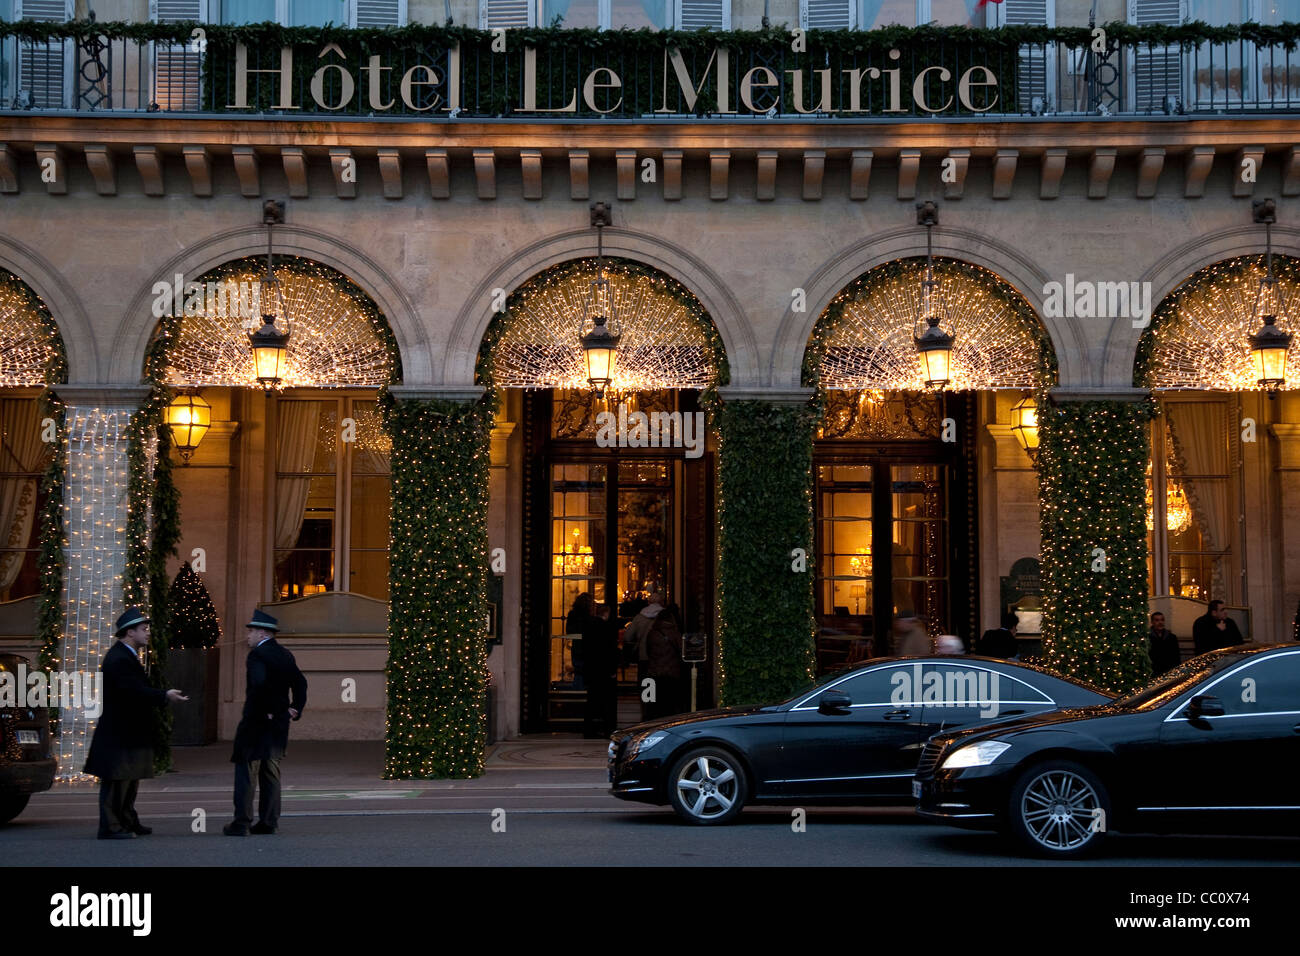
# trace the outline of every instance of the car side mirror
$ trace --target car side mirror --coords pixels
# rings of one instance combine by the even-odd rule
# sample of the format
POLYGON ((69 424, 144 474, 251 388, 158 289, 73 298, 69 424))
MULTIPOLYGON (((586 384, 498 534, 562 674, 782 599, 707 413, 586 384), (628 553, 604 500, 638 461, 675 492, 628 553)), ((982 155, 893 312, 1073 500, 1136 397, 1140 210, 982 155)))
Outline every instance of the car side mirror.
POLYGON ((1193 718, 1224 716, 1225 710, 1222 701, 1217 697, 1206 695, 1197 695, 1192 698, 1188 706, 1188 713, 1193 718))
POLYGON ((841 716, 848 715, 851 711, 851 699, 849 695, 843 692, 834 690, 828 690, 819 697, 818 711, 822 714, 832 716, 841 716))

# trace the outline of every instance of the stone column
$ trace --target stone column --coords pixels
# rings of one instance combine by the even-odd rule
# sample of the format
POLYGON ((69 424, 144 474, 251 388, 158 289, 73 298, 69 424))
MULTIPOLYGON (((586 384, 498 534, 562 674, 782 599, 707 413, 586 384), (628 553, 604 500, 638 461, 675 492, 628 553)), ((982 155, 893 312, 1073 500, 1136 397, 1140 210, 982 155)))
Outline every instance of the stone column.
MULTIPOLYGON (((55 391, 66 406, 65 429, 66 475, 63 506, 65 561, 62 591, 63 625, 58 657, 58 670, 94 674, 113 641, 114 620, 123 612, 122 592, 128 552, 127 525, 129 472, 128 453, 130 420, 149 393, 147 386, 59 386, 55 391)), ((61 779, 80 776, 95 723, 84 707, 62 707, 56 756, 61 779)))
POLYGON ((718 650, 721 679, 720 702, 725 706, 781 699, 811 680, 815 667, 814 568, 812 443, 815 417, 810 401, 813 389, 721 387, 723 403, 714 416, 718 439, 718 650))

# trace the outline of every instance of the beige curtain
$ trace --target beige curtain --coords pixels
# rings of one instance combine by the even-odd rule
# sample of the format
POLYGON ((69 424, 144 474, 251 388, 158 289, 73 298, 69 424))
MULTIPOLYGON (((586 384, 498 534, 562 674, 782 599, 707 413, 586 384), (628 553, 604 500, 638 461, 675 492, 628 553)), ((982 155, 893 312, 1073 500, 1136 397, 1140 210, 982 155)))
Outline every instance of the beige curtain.
MULTIPOLYGON (((40 440, 41 426, 38 401, 30 399, 5 399, 0 402, 0 473, 26 472, 39 473, 45 468, 48 450, 40 440)), ((39 479, 32 477, 7 477, 0 480, 0 550, 28 548, 36 518, 36 504, 39 479)), ((10 552, 0 557, 0 592, 11 587, 19 575, 26 554, 10 552)))
MULTIPOLYGON (((1224 402, 1170 402, 1165 405, 1173 447, 1174 469, 1186 494, 1195 519, 1209 550, 1226 551, 1231 549, 1234 518, 1230 504, 1228 475, 1227 408, 1224 402)), ((1223 595, 1226 583, 1221 561, 1215 561, 1211 596, 1223 595)))
MULTIPOLYGON (((278 422, 277 435, 280 472, 299 473, 311 470, 315 460, 320 421, 321 403, 313 401, 281 401, 277 405, 278 422)), ((282 477, 277 480, 275 539, 275 548, 281 552, 294 547, 300 535, 312 479, 308 477, 282 477)), ((277 565, 287 559, 288 553, 279 553, 276 560, 277 565)))

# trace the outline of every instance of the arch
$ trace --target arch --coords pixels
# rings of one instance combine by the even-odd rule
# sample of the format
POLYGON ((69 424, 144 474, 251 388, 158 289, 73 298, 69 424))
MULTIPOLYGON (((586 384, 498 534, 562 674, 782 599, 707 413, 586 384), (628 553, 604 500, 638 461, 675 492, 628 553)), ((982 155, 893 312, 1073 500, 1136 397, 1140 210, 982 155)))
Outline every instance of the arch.
MULTIPOLYGON (((1219 262, 1243 256, 1259 256, 1264 252, 1263 227, 1252 223, 1230 227, 1185 242, 1155 262, 1140 279, 1151 283, 1153 315, 1171 294, 1194 275, 1219 262)), ((1140 345, 1149 328, 1134 328, 1131 321, 1116 320, 1108 334, 1104 348, 1102 366, 1108 384, 1131 386, 1134 380, 1140 345)), ((1274 225, 1272 231, 1274 254, 1300 259, 1300 228, 1274 225)))
MULTIPOLYGON (((768 372, 772 384, 787 387, 799 387, 804 356, 816 324, 837 294, 863 274, 890 261, 926 256, 925 233, 916 226, 900 228, 865 238, 842 250, 808 278, 805 286, 807 311, 799 314, 788 308, 777 333, 768 372)), ((978 265, 999 277, 1019 293, 1034 311, 1059 362, 1059 384, 1092 384, 1086 340, 1071 318, 1045 319, 1042 307, 1043 289, 1049 280, 1047 274, 1013 247, 984 235, 957 228, 937 227, 934 231, 934 256, 978 265)))
MULTIPOLYGON (((673 243, 641 233, 634 233, 609 227, 604 230, 604 250, 607 256, 631 260, 660 271, 689 290, 708 314, 721 338, 733 382, 752 380, 759 367, 758 350, 752 331, 734 294, 703 261, 673 243)), ((471 385, 475 382, 475 365, 481 343, 495 313, 491 309, 494 288, 512 292, 539 273, 570 260, 591 258, 595 243, 590 228, 553 235, 515 252, 509 259, 487 273, 456 317, 440 379, 446 384, 471 385)))
POLYGON ((20 280, 42 301, 53 319, 64 348, 68 382, 96 382, 103 381, 95 335, 87 314, 78 296, 53 266, 24 245, 0 235, 0 266, 20 280))
MULTIPOLYGON (((388 322, 400 355, 404 384, 428 384, 433 366, 429 341, 413 303, 380 265, 347 241, 321 231, 293 225, 275 227, 275 254, 303 258, 332 268, 357 285, 372 300, 388 322)), ((265 254, 265 229, 260 225, 233 229, 214 235, 180 252, 157 270, 131 300, 118 323, 118 332, 109 365, 114 382, 139 382, 146 352, 157 323, 139 321, 142 314, 149 313, 153 299, 152 287, 159 282, 171 283, 177 273, 193 280, 230 261, 265 254)))

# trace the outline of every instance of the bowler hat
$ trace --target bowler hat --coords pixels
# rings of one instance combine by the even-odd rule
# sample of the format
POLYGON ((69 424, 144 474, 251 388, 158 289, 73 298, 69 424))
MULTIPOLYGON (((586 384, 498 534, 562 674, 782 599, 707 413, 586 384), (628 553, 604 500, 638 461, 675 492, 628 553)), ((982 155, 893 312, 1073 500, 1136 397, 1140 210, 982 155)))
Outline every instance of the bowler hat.
POLYGON ((114 635, 120 636, 129 629, 143 623, 149 623, 150 619, 141 611, 137 608, 132 607, 127 609, 116 621, 114 635))
POLYGON ((248 627, 259 628, 271 631, 278 631, 279 627, 277 619, 264 612, 259 609, 255 609, 252 616, 252 620, 247 624, 248 627))

